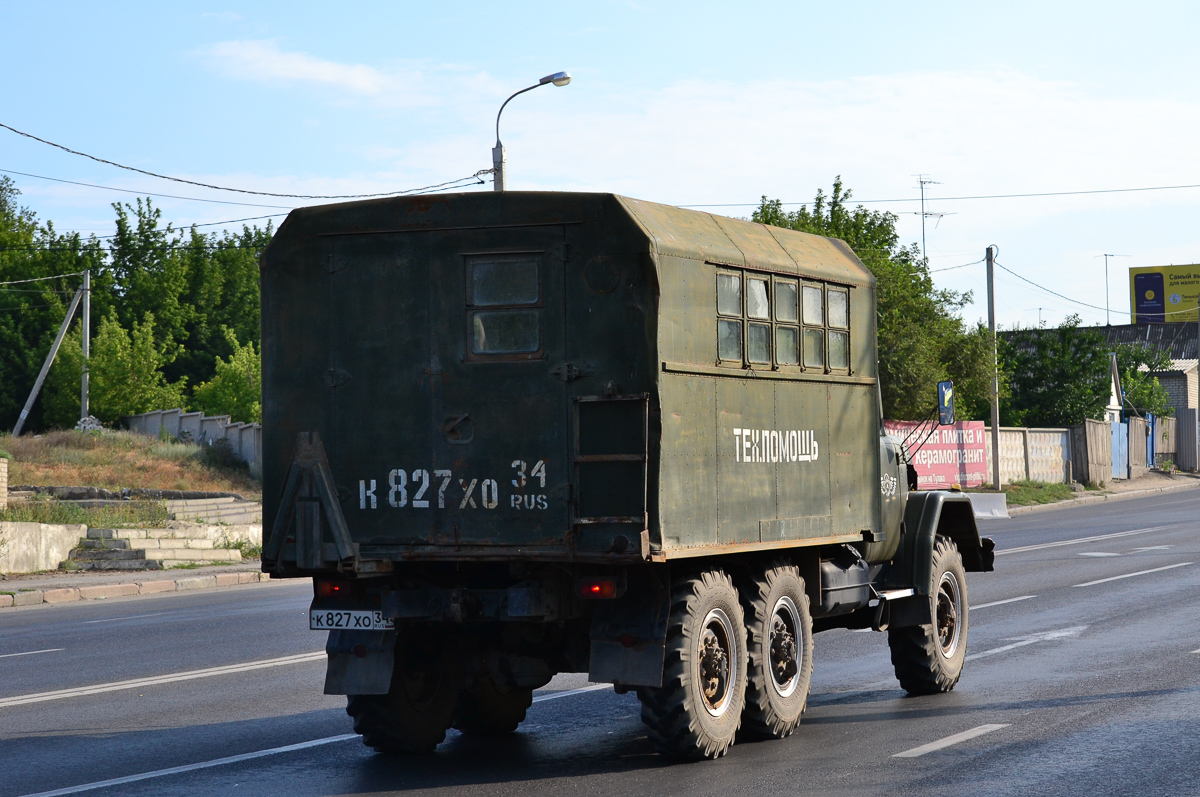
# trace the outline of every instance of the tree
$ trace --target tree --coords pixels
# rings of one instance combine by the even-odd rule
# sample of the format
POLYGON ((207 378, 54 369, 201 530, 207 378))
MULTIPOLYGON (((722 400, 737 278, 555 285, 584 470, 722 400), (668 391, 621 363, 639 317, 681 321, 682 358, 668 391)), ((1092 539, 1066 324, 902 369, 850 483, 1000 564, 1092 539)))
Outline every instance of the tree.
POLYGON ((1118 366, 1127 409, 1131 408, 1140 414, 1151 413, 1161 416, 1173 415, 1173 409, 1169 404, 1169 393, 1159 382, 1156 372, 1170 369, 1172 365, 1168 352, 1143 343, 1135 344, 1123 344, 1116 347, 1118 366))
POLYGON ((1003 425, 1053 427, 1082 423, 1086 419, 1102 418, 1110 397, 1110 376, 1108 350, 1103 334, 1095 330, 1079 328, 1080 317, 1072 314, 1058 328, 1015 329, 1002 337, 1000 348, 1011 382, 1011 398, 1001 404, 1001 421, 1003 425))
POLYGON ((828 198, 819 188, 810 210, 807 205, 792 213, 784 210, 780 201, 763 197, 752 221, 842 239, 876 277, 878 312, 879 368, 885 417, 897 420, 915 420, 928 417, 936 403, 936 383, 948 378, 955 380, 957 412, 962 419, 988 417, 991 371, 991 333, 981 324, 968 329, 957 313, 972 299, 970 294, 936 288, 917 245, 901 246, 895 228, 897 218, 894 214, 847 206, 852 194, 837 177, 828 198))
MULTIPOLYGON (((168 383, 160 368, 173 357, 155 338, 155 315, 147 311, 141 323, 134 323, 131 332, 122 327, 114 309, 100 321, 98 331, 92 341, 89 363, 89 401, 91 414, 107 424, 116 424, 121 417, 158 409, 184 407, 186 382, 168 383)), ((73 426, 79 416, 79 379, 82 361, 80 330, 78 324, 65 339, 48 380, 56 389, 46 391, 46 421, 53 426, 73 426)))
POLYGON ((194 406, 209 415, 228 415, 236 422, 261 422, 261 361, 260 354, 253 341, 241 345, 232 331, 223 326, 224 336, 234 352, 226 359, 217 358, 213 379, 196 387, 194 391, 194 406))

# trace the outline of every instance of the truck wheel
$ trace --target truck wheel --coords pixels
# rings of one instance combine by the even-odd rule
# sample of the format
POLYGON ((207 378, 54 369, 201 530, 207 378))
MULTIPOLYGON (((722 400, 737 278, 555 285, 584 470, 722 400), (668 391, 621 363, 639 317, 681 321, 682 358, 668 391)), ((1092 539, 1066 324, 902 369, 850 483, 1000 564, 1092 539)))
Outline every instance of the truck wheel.
POLYGON ((747 649, 743 613, 732 580, 722 570, 711 570, 680 580, 673 589, 667 630, 663 685, 658 688, 639 687, 638 695, 642 705, 642 720, 647 725, 650 737, 662 753, 685 758, 717 758, 726 753, 733 742, 740 723, 745 696, 747 649))
POLYGON ((427 632, 416 632, 405 629, 398 637, 390 691, 385 695, 350 695, 346 711, 354 719, 354 731, 362 736, 364 744, 382 753, 424 753, 432 751, 442 741, 453 720, 461 679, 455 647, 427 632))
POLYGON ((940 535, 936 538, 932 560, 932 578, 929 597, 934 624, 890 629, 888 633, 892 661, 896 675, 902 687, 911 694, 920 695, 950 692, 960 679, 966 655, 968 631, 968 604, 966 578, 959 552, 953 541, 940 535))
POLYGON ((754 738, 783 738, 789 736, 799 723, 806 704, 812 673, 813 638, 809 602, 797 567, 784 563, 776 563, 757 576, 741 594, 747 628, 748 648, 748 674, 742 733, 754 738))
POLYGON ((497 735, 514 731, 526 716, 526 711, 532 703, 532 689, 507 689, 500 687, 488 676, 480 676, 473 687, 460 693, 458 714, 453 727, 465 734, 480 735, 497 735))

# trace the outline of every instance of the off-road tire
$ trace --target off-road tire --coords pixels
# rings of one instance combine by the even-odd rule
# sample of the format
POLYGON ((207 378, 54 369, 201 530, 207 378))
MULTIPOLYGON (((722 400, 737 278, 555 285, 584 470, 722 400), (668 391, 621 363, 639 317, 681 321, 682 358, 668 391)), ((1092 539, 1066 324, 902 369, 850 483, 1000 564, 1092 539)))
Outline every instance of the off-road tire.
POLYGON ((897 679, 906 691, 915 696, 950 692, 960 679, 966 655, 968 631, 968 603, 966 577, 959 552, 953 540, 940 535, 935 539, 929 600, 934 623, 927 625, 888 629, 891 658, 897 679))
POLYGON ((348 697, 347 712, 353 719, 354 731, 362 736, 363 743, 381 753, 402 754, 428 753, 443 741, 455 715, 462 679, 454 647, 426 632, 402 630, 398 637, 390 691, 385 695, 352 695, 348 697))
POLYGON ((725 754, 734 740, 741 721, 746 685, 746 636, 742 609, 732 579, 721 570, 710 570, 680 579, 673 587, 668 621, 663 681, 660 688, 639 687, 638 695, 642 705, 641 716, 657 749, 665 754, 688 759, 717 758, 725 754))
POLYGON ((526 716, 526 712, 532 702, 532 689, 508 689, 498 686, 488 675, 477 677, 472 687, 461 692, 459 698, 458 712, 453 727, 467 735, 497 735, 515 731, 526 716))
POLYGON ((808 599, 798 568, 785 562, 776 562, 764 570, 759 570, 740 592, 747 632, 748 652, 747 684, 741 734, 747 738, 761 739, 784 738, 790 735, 800 722, 807 701, 813 668, 813 633, 808 599))

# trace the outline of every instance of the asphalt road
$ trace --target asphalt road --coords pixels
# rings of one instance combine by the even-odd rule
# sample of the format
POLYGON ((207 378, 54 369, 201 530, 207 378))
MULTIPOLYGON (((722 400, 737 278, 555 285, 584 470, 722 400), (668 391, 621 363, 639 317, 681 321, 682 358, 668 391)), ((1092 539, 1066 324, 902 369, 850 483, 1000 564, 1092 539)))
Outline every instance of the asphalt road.
POLYGON ((885 634, 841 631, 818 634, 811 705, 796 735, 783 741, 736 745, 719 761, 683 765, 655 755, 642 730, 636 697, 603 689, 573 692, 586 684, 584 676, 563 676, 541 691, 518 734, 485 742, 452 733, 433 756, 414 760, 375 755, 351 737, 343 698, 323 696, 322 635, 306 630, 307 586, 258 585, 199 593, 9 610, 0 620, 0 797, 45 793, 112 795, 325 795, 329 794, 578 795, 820 794, 825 795, 1200 795, 1200 490, 987 521, 984 530, 998 541, 997 571, 969 576, 970 630, 967 670, 952 694, 907 698, 892 676, 885 634))

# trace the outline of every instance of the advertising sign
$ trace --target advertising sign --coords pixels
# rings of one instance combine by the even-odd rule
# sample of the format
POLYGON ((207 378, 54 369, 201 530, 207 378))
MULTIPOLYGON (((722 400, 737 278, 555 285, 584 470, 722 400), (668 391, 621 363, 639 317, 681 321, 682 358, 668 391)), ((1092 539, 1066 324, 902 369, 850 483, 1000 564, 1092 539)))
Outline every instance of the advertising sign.
POLYGON ((1197 322, 1198 297, 1200 293, 1200 264, 1135 268, 1130 268, 1130 303, 1133 323, 1197 322))
POLYGON ((884 421, 887 435, 899 443, 909 436, 905 449, 914 453, 912 461, 917 471, 919 489, 946 489, 955 484, 965 487, 978 486, 988 481, 985 434, 985 424, 981 421, 963 421, 947 426, 935 426, 932 431, 928 423, 919 431, 917 422, 884 421), (917 446, 928 433, 928 441, 916 451, 917 446))

